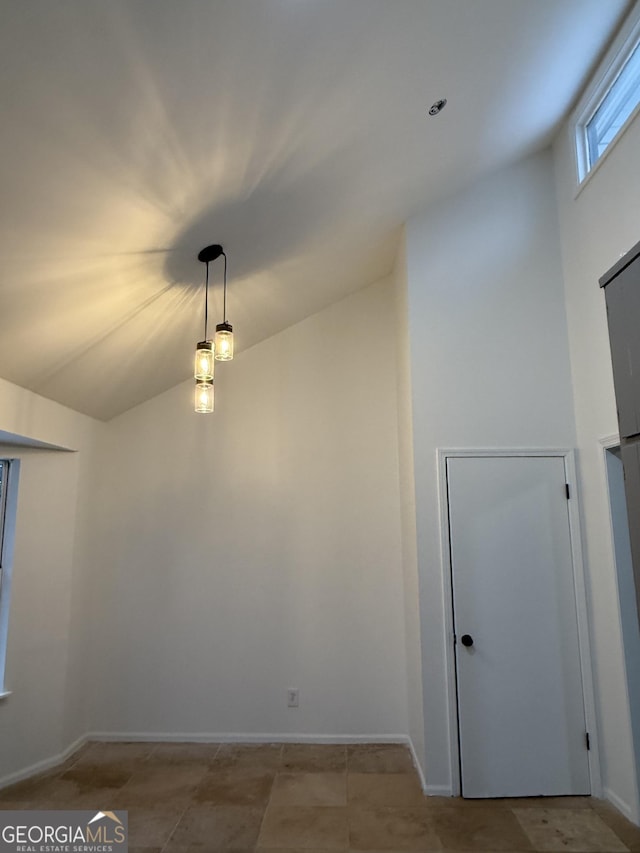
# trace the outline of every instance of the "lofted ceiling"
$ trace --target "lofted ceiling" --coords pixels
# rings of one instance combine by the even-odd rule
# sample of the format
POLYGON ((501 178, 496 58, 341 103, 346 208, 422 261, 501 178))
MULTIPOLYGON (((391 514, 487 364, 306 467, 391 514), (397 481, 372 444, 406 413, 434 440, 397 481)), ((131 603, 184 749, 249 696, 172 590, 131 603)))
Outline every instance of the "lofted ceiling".
MULTIPOLYGON (((0 96, 3 109, 0 142, 0 373, 2 377, 95 417, 108 419, 191 376, 194 344, 202 335, 204 269, 195 256, 207 243, 223 243, 229 258, 228 312, 241 351, 391 271, 401 225, 413 212, 479 177, 548 143, 628 7, 628 0, 0 0, 0 96), (444 96, 449 104, 438 117, 428 118, 428 106, 444 96)), ((222 261, 213 264, 215 321, 219 320, 222 261)))

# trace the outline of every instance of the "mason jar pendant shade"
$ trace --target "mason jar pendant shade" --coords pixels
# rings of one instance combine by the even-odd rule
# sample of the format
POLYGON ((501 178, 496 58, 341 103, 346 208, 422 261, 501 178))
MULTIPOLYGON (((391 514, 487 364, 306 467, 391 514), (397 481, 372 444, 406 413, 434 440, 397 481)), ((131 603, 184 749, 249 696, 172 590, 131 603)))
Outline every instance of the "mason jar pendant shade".
POLYGON ((196 380, 201 382, 206 381, 213 381, 214 377, 214 353, 213 342, 204 340, 198 343, 195 356, 194 376, 196 380))
POLYGON ((233 330, 231 324, 224 322, 216 325, 215 344, 215 359, 221 361, 228 361, 233 359, 233 352, 234 348, 233 337, 233 330))

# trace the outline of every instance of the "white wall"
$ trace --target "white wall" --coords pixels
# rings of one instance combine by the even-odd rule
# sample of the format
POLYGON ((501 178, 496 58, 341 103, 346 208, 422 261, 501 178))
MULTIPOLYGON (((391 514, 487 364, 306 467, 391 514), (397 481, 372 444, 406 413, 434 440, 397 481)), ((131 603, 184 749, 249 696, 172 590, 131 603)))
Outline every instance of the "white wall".
POLYGON ((569 335, 584 518, 585 542, 590 578, 593 643, 603 759, 603 779, 608 795, 629 815, 638 820, 640 816, 633 764, 633 753, 620 625, 619 606, 614 566, 602 448, 598 439, 617 433, 617 421, 604 297, 597 281, 640 237, 640 123, 637 118, 576 197, 573 137, 567 124, 554 144, 558 206, 569 335))
POLYGON ((418 551, 422 639, 426 763, 427 783, 432 793, 448 793, 452 784, 449 750, 443 609, 443 564, 440 550, 436 448, 505 447, 572 447, 575 440, 566 327, 551 157, 547 151, 493 175, 450 200, 437 204, 407 225, 407 248, 418 551))
POLYGON ((86 458, 97 424, 88 418, 15 386, 0 381, 0 430, 34 440, 75 448, 78 452, 22 447, 17 444, 0 446, 0 457, 20 460, 20 467, 7 653, 6 687, 13 693, 0 703, 0 781, 59 754, 87 729, 76 704, 70 714, 70 691, 77 692, 81 677, 79 662, 82 645, 79 629, 87 617, 76 605, 76 590, 82 589, 82 567, 75 562, 78 502, 88 489, 86 458))
POLYGON ((193 414, 191 380, 109 422, 101 449, 101 466, 95 493, 93 613, 91 715, 93 729, 122 733, 392 735, 408 732, 397 435, 394 294, 392 282, 384 280, 239 355, 232 363, 218 366, 216 412, 211 417, 193 414), (286 688, 300 689, 300 709, 286 709, 286 688))
POLYGON ((420 616, 417 547, 415 483, 413 443, 413 420, 411 390, 411 358, 409 332, 408 289, 406 258, 406 240, 403 232, 393 273, 396 305, 398 424, 400 494, 403 572, 405 605, 405 631, 407 666, 407 701, 409 733, 423 777, 425 770, 424 724, 420 616))

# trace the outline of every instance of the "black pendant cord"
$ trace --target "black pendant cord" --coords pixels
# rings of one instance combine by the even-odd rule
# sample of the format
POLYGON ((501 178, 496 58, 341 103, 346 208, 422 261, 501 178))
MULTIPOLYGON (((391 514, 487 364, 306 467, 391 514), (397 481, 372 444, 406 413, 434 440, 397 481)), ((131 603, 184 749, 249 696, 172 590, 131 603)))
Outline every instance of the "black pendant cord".
POLYGON ((226 302, 227 280, 227 257, 223 250, 222 254, 224 258, 224 276, 223 299, 223 321, 226 325, 226 302))
POLYGON ((209 276, 209 263, 207 260, 206 265, 206 270, 205 293, 205 313, 204 336, 204 341, 208 340, 207 334, 208 328, 208 298, 209 276))

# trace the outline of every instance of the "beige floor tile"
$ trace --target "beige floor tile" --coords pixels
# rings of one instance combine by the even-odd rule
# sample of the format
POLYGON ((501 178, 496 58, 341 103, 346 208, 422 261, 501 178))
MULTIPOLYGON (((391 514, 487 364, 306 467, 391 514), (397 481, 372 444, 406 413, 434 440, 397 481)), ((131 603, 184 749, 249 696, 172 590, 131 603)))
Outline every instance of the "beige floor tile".
POLYGON ((59 771, 51 771, 44 774, 39 774, 35 776, 21 781, 0 790, 0 802, 7 801, 18 802, 39 799, 44 791, 50 792, 56 780, 59 776, 59 771))
POLYGON ((125 742, 92 742, 89 746, 78 758, 74 765, 121 765, 128 764, 133 762, 137 764, 144 761, 152 752, 156 745, 155 743, 125 742))
POLYGON ((99 809, 108 808, 114 801, 121 788, 102 786, 98 784, 92 785, 79 784, 78 782, 55 777, 42 780, 35 780, 30 784, 26 782, 5 790, 7 795, 4 801, 8 801, 12 793, 12 802, 22 802, 30 808, 35 809, 51 808, 55 809, 68 808, 87 809, 95 807, 99 809))
MULTIPOLYGON (((49 800, 34 800, 32 801, 0 801, 0 811, 14 811, 37 810, 55 810, 61 808, 60 803, 49 800)), ((70 806, 73 808, 76 806, 70 806)))
POLYGON ((218 845, 213 846, 205 843, 184 845, 174 845, 171 841, 170 843, 162 849, 161 853, 255 853, 256 848, 254 846, 242 848, 235 846, 231 848, 218 846, 218 845))
POLYGON ((591 797, 540 797, 518 798, 481 798, 467 799, 460 797, 425 796, 426 805, 440 808, 459 807, 469 810, 477 808, 483 809, 490 808, 557 808, 586 809, 591 808, 591 797))
POLYGON ((167 805, 156 808, 134 807, 128 810, 128 830, 129 850, 132 847, 161 848, 166 844, 185 810, 184 808, 167 805))
POLYGON ((587 809, 591 808, 591 798, 587 796, 562 796, 560 797, 538 797, 516 798, 499 798, 474 802, 483 802, 500 807, 501 806, 511 808, 542 808, 565 809, 587 809))
POLYGON ((176 805, 188 801, 207 773, 206 766, 174 766, 168 771, 164 768, 153 765, 136 771, 124 787, 120 789, 116 798, 116 804, 118 808, 126 808, 137 805, 153 807, 169 803, 176 805))
POLYGON ((48 800, 45 795, 42 800, 44 806, 48 801, 53 808, 86 809, 104 810, 106 808, 116 809, 115 802, 122 788, 96 787, 85 788, 74 783, 66 783, 60 782, 48 800))
POLYGON ((84 793, 99 788, 119 789, 125 785, 133 775, 134 771, 143 767, 155 744, 125 743, 91 743, 70 766, 64 765, 60 768, 60 779, 65 782, 75 784, 80 792, 84 793))
POLYGON ((269 800, 275 775, 273 771, 247 768, 233 768, 229 770, 211 770, 205 775, 193 794, 192 798, 195 803, 203 803, 237 805, 251 805, 264 808, 269 800))
POLYGON ((536 851, 579 851, 579 853, 615 853, 629 850, 594 810, 544 809, 529 808, 512 810, 529 838, 536 851))
POLYGON ((605 801, 592 798, 591 803, 594 810, 608 826, 633 853, 640 851, 640 828, 631 822, 618 811, 609 803, 605 801))
POLYGON ((240 779, 244 777, 267 776, 274 778, 278 771, 278 768, 269 766, 269 759, 263 763, 259 761, 254 764, 245 760, 241 760, 236 763, 228 762, 224 758, 219 764, 216 759, 208 766, 206 772, 208 776, 215 775, 224 775, 230 779, 240 779))
POLYGON ((265 769, 280 770, 282 748, 282 744, 221 744, 212 765, 213 769, 228 769, 236 767, 248 767, 254 770, 265 769))
POLYGON ((349 772, 360 773, 413 773, 415 772, 409 748, 400 744, 357 744, 347 746, 347 768, 349 772))
POLYGON ((161 853, 255 853, 255 846, 246 847, 242 848, 235 846, 231 848, 211 845, 205 843, 184 845, 174 845, 171 841, 169 844, 162 849, 161 853))
POLYGON ((387 850, 402 851, 423 850, 442 851, 442 845, 435 831, 428 811, 423 808, 394 808, 349 806, 349 828, 350 848, 356 850, 387 850))
POLYGON ((64 782, 74 782, 83 790, 100 787, 107 788, 119 788, 125 785, 133 775, 135 764, 127 762, 122 764, 115 763, 90 765, 77 763, 60 775, 59 779, 64 782))
POLYGON ((346 746, 329 744, 284 744, 282 754, 282 770, 286 772, 343 772, 346 768, 346 746))
POLYGON ((128 849, 128 853, 162 853, 162 847, 155 847, 133 846, 129 844, 128 849))
POLYGON ((287 848, 283 847, 273 848, 274 847, 264 848, 258 846, 255 851, 264 851, 264 853, 335 853, 335 850, 328 848, 315 848, 293 847, 287 848))
POLYGON ((144 763, 148 765, 155 764, 179 764, 205 764, 209 765, 213 762, 221 744, 205 743, 160 743, 155 746, 144 763))
POLYGON ((420 806, 424 804, 425 799, 416 774, 404 773, 387 773, 383 774, 367 773, 347 773, 347 780, 348 800, 350 804, 357 805, 395 807, 420 806))
POLYGON ((227 847, 221 847, 217 845, 213 846, 205 843, 184 845, 174 845, 171 841, 170 843, 162 849, 161 853, 255 853, 255 846, 240 848, 235 846, 231 848, 227 847))
POLYGON ((591 809, 591 797, 496 797, 488 799, 464 799, 464 797, 435 797, 425 796, 424 804, 430 808, 460 808, 469 811, 476 809, 488 809, 541 808, 560 809, 564 808, 577 809, 591 809))
POLYGON ((297 807, 287 806, 283 807, 270 805, 265 814, 258 842, 258 848, 297 848, 308 849, 313 848, 331 850, 346 850, 348 846, 348 824, 346 807, 297 807))
POLYGON ((264 810, 241 806, 192 806, 185 811, 165 849, 166 853, 177 853, 185 848, 204 848, 208 851, 218 849, 241 850, 254 848, 258 838, 264 810))
POLYGON ((607 803, 586 797, 531 798, 475 800, 423 796, 407 748, 397 744, 359 744, 350 746, 311 744, 230 744, 157 743, 89 743, 56 768, 0 791, 0 810, 127 808, 130 817, 130 853, 213 853, 232 850, 236 853, 254 850, 264 814, 264 835, 259 838, 265 853, 323 853, 347 848, 350 827, 353 849, 365 853, 395 850, 407 853, 434 849, 459 853, 531 853, 532 849, 576 853, 613 853, 628 850, 640 853, 640 830, 607 803))
POLYGON ((271 794, 270 805, 277 806, 345 806, 347 802, 346 787, 346 773, 317 773, 281 773, 276 776, 271 794))
POLYGON ((94 742, 87 742, 83 744, 76 750, 60 765, 59 769, 62 771, 69 769, 90 749, 94 742))
POLYGON ((487 851, 520 850, 532 850, 530 841, 512 812, 506 809, 488 807, 467 809, 463 808, 454 808, 428 809, 435 831, 440 838, 445 849, 487 851))

